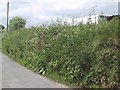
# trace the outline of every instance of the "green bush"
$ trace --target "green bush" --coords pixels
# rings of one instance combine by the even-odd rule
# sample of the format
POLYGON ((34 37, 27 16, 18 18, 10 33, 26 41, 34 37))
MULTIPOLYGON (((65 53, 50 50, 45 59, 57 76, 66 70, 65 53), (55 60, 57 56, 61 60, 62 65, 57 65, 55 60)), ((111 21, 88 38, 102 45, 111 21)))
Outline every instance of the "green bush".
POLYGON ((26 21, 26 20, 20 17, 16 16, 17 17, 12 17, 12 19, 10 19, 9 26, 10 31, 11 30, 16 29, 20 29, 25 27, 26 21))
POLYGON ((2 39, 3 51, 4 53, 8 54, 14 58, 20 63, 33 70, 43 75, 45 75, 53 78, 56 79, 62 80, 70 84, 73 84, 77 86, 93 87, 119 87, 118 76, 118 61, 119 61, 118 57, 120 46, 120 39, 118 36, 119 31, 118 28, 118 20, 116 20, 106 23, 102 22, 98 24, 97 25, 93 24, 89 27, 88 25, 70 26, 66 26, 54 25, 47 28, 35 28, 23 29, 6 33, 2 39))

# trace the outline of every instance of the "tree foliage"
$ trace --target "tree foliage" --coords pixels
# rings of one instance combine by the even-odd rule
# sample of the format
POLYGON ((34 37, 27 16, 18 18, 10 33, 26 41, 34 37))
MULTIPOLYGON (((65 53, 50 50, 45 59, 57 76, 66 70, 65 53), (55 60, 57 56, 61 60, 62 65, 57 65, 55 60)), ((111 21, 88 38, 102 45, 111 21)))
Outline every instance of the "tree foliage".
POLYGON ((9 28, 12 29, 20 29, 25 27, 26 21, 26 20, 21 17, 15 16, 17 17, 13 17, 10 21, 9 24, 9 28))
POLYGON ((4 29, 6 28, 2 25, 0 25, 0 29, 4 29))

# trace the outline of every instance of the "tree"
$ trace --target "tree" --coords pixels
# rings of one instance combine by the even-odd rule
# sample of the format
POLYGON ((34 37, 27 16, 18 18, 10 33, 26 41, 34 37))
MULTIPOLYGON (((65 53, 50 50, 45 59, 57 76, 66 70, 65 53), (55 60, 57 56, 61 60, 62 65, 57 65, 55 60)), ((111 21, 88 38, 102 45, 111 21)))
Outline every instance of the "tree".
POLYGON ((13 17, 10 21, 9 23, 9 27, 12 31, 12 29, 17 29, 24 28, 26 23, 26 20, 20 17, 16 16, 17 17, 13 17))
POLYGON ((4 26, 0 24, 0 29, 5 29, 5 27, 4 26))

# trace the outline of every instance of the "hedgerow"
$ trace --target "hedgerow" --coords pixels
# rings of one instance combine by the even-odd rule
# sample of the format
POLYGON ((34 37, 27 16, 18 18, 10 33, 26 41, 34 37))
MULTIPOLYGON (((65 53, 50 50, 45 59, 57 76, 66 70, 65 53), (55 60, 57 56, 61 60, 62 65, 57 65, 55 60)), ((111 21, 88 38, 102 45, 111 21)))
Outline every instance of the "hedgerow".
POLYGON ((93 88, 98 87, 96 88, 105 87, 110 88, 115 87, 119 87, 119 69, 118 71, 119 66, 118 64, 119 60, 118 55, 120 54, 119 49, 120 51, 120 38, 118 37, 118 33, 120 32, 118 28, 119 25, 118 20, 114 20, 110 22, 101 22, 98 24, 91 24, 90 26, 86 25, 71 26, 53 25, 46 28, 41 28, 43 27, 37 28, 33 28, 17 30, 13 30, 5 34, 3 38, 2 39, 2 46, 3 52, 7 54, 12 57, 18 62, 29 68, 42 75, 45 75, 58 80, 63 81, 69 84, 73 84, 77 86, 84 87, 89 87, 93 88))

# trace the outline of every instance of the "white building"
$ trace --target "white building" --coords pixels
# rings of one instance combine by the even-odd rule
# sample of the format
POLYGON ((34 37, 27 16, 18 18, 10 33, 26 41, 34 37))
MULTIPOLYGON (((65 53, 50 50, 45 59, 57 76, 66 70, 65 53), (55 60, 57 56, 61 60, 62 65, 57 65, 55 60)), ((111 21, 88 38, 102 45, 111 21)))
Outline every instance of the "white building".
POLYGON ((79 25, 80 23, 87 24, 88 22, 91 23, 98 24, 99 20, 106 19, 107 16, 111 16, 109 15, 105 15, 97 14, 99 15, 94 15, 81 18, 77 18, 69 19, 71 18, 64 19, 62 20, 62 24, 73 25, 79 25))

